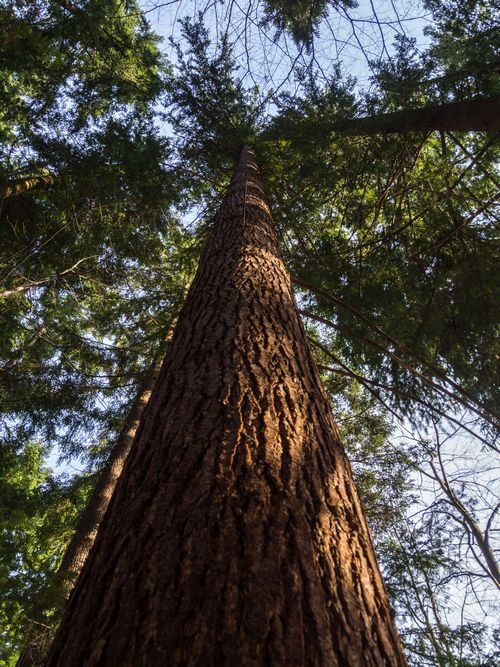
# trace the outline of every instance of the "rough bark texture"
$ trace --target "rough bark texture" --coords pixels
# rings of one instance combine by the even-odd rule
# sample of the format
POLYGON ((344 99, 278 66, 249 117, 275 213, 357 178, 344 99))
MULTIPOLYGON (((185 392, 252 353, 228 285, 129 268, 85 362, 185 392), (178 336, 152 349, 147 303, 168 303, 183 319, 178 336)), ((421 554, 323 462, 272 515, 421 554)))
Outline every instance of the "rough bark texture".
POLYGON ((366 135, 411 132, 424 132, 436 130, 443 131, 483 131, 496 132, 500 131, 500 96, 489 98, 465 101, 439 106, 429 106, 418 109, 412 109, 368 117, 342 121, 331 124, 328 128, 331 131, 355 135, 366 135))
POLYGON ((75 580, 82 568, 88 556, 93 545, 101 523, 104 517, 129 453, 144 410, 150 398, 161 367, 161 361, 156 361, 146 375, 115 445, 112 450, 108 461, 100 476, 89 502, 81 517, 74 535, 68 546, 58 571, 62 578, 62 590, 67 598, 73 587, 75 580))
POLYGON ((149 667, 242 667, 285 666, 373 667, 405 665, 365 521, 331 413, 300 322, 288 276, 283 265, 252 151, 245 148, 194 280, 156 386, 97 540, 74 590, 47 664, 52 667, 112 666, 149 667))
MULTIPOLYGON (((53 592, 56 599, 60 596, 64 601, 68 598, 76 580, 89 554, 130 450, 143 412, 149 400, 161 367, 160 360, 157 360, 146 374, 119 436, 88 503, 81 517, 74 534, 66 550, 57 573, 53 592)), ((29 634, 29 639, 18 660, 17 667, 38 667, 44 664, 48 646, 54 636, 54 630, 45 626, 36 626, 29 634)))

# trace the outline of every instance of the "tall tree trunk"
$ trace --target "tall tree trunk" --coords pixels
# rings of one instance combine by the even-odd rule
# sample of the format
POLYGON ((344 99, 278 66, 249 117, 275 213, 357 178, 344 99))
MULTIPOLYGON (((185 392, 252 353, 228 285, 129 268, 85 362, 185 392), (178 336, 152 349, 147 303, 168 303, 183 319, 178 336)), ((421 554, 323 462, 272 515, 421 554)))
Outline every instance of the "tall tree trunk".
POLYGON ((11 197, 18 196, 29 190, 36 188, 48 188, 54 185, 58 179, 57 175, 45 174, 43 175, 35 175, 7 181, 0 192, 0 199, 5 199, 11 197))
POLYGON ((435 130, 444 131, 483 131, 496 132, 500 131, 500 95, 494 97, 457 102, 439 106, 428 106, 417 109, 412 109, 366 117, 340 121, 326 125, 325 130, 353 135, 367 135, 412 132, 426 132, 435 130))
POLYGON ((128 456, 144 410, 148 403, 154 388, 161 366, 161 359, 157 359, 146 374, 116 443, 112 450, 108 461, 100 476, 89 502, 81 517, 74 535, 67 548, 58 571, 61 578, 62 593, 68 597, 94 543, 95 539, 128 456))
MULTIPOLYGON (((157 359, 144 377, 138 393, 108 460, 86 507, 78 523, 74 534, 66 550, 51 589, 51 598, 66 600, 69 596, 76 580, 90 552, 130 450, 143 412, 149 400, 160 370, 161 360, 157 359)), ((54 635, 54 630, 46 626, 35 626, 29 634, 29 639, 18 660, 17 667, 38 667, 44 663, 48 646, 54 635)))
POLYGON ((331 413, 309 350, 280 253, 253 153, 246 147, 214 225, 147 410, 95 544, 73 592, 46 665, 53 667, 110 666, 151 667, 317 666, 370 667, 405 665, 364 517, 331 413))

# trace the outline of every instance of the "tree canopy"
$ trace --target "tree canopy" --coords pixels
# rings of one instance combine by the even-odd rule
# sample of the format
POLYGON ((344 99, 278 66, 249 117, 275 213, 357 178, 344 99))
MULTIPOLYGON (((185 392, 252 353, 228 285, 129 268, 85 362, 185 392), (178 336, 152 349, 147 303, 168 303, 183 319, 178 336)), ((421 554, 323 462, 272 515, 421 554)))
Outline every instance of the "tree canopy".
POLYGON ((6 594, 0 612, 0 665, 14 665, 27 633, 58 622, 49 586, 78 516, 109 453, 145 373, 166 343, 241 146, 252 145, 260 162, 285 261, 290 272, 305 325, 351 460, 412 665, 492 666, 496 660, 488 613, 499 582, 494 542, 499 490, 494 489, 498 423, 498 258, 499 131, 493 124, 478 132, 470 105, 481 103, 494 121, 500 93, 498 49, 500 37, 493 1, 424 0, 420 15, 396 7, 358 8, 351 2, 200 2, 195 16, 185 2, 145 3, 94 0, 8 1, 0 1, 0 403, 2 488, 0 574, 6 594), (451 112, 436 130, 430 110, 446 106, 451 112), (359 123, 379 118, 378 128, 368 135, 359 123), (460 113, 464 123, 456 130, 449 120, 460 113), (480 603, 468 614, 472 597, 480 603), (415 113, 428 124, 418 126, 415 113))

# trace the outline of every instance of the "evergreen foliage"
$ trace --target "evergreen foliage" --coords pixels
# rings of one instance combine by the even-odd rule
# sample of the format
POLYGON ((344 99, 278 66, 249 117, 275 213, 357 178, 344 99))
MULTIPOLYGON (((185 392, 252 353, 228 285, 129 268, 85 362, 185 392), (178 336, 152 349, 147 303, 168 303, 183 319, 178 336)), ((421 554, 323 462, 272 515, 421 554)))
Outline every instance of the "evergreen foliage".
MULTIPOLYGON (((471 452, 497 452, 499 376, 494 352, 498 319, 497 217, 499 144, 497 135, 470 132, 412 133, 387 137, 340 136, 328 128, 337 120, 499 94, 498 31, 491 2, 426 0, 425 6, 433 15, 428 52, 421 54, 412 40, 401 33, 392 56, 374 63, 370 93, 356 93, 354 79, 344 76, 340 62, 327 75, 312 67, 292 67, 291 86, 268 93, 251 80, 241 62, 241 34, 224 30, 214 38, 203 14, 182 20, 182 38, 172 46, 175 66, 168 63, 139 5, 130 0, 32 1, 0 2, 0 368, 0 489, 2 544, 0 555, 0 665, 14 665, 27 628, 56 624, 59 611, 50 582, 80 512, 126 414, 143 373, 157 353, 181 305, 208 228, 242 144, 253 144, 262 166, 273 213, 306 326, 347 446, 412 665, 495 665, 487 627, 470 619, 460 624, 445 616, 457 581, 490 595, 480 554, 461 513, 440 501, 415 519, 419 475, 440 474, 440 434, 461 429, 471 441, 471 452), (47 460, 49 452, 84 469, 71 479, 53 473, 47 460), (393 445, 401 429, 412 430, 414 441, 393 445), (180 224, 180 215, 189 212, 194 222, 180 224), (469 540, 473 552, 453 546, 469 540)), ((314 44, 329 13, 350 10, 352 3, 301 2, 285 3, 265 0, 260 25, 276 29, 275 42, 287 36, 314 57, 314 44)), ((487 496, 466 477, 475 464, 469 459, 445 479, 493 543, 494 492, 487 496)))

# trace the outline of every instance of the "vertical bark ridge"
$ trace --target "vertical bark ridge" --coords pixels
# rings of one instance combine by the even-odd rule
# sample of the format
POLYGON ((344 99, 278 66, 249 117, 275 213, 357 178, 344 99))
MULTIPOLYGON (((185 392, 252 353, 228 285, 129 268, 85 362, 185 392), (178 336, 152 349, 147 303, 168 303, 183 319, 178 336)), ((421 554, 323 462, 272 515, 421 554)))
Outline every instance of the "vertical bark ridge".
POLYGON ((330 410, 311 356, 279 249, 253 152, 246 147, 218 215, 184 307, 158 381, 97 540, 71 598, 47 666, 219 667, 304 666, 372 667, 405 665, 366 524, 330 410))

